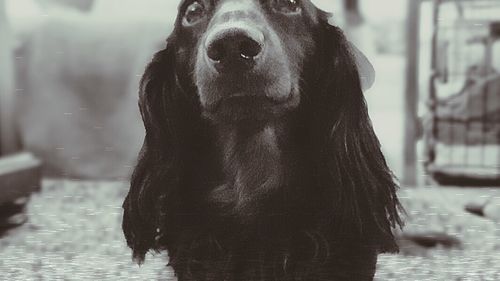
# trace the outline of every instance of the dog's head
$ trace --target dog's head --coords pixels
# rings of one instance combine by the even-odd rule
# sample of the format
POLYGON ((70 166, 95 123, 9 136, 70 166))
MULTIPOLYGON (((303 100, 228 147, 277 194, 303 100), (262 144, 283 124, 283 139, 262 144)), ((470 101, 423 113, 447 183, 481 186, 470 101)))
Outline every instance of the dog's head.
POLYGON ((142 259, 148 250, 175 247, 184 224, 198 218, 186 214, 200 214, 205 211, 195 201, 204 188, 214 188, 218 166, 210 161, 215 145, 211 133, 213 126, 241 126, 284 119, 296 121, 294 137, 301 140, 294 147, 302 157, 310 177, 303 188, 318 187, 305 192, 322 193, 325 224, 339 225, 338 229, 358 229, 382 251, 396 249, 390 228, 399 223, 396 185, 380 150, 380 145, 372 129, 363 95, 359 73, 353 50, 340 29, 328 23, 328 14, 318 9, 308 0, 185 0, 181 2, 173 34, 168 38, 166 48, 156 54, 143 76, 141 87, 140 106, 146 130, 146 135, 142 152, 133 177, 130 191, 124 204, 125 212, 123 224, 128 243, 133 248, 135 257, 142 259), (194 190, 191 184, 195 177, 204 186, 194 190))
POLYGON ((327 15, 314 7, 310 1, 284 0, 259 1, 255 0, 220 0, 216 1, 204 0, 192 1, 188 0, 181 3, 175 29, 170 41, 175 41, 177 55, 175 63, 178 76, 190 77, 190 83, 196 86, 203 114, 207 118, 216 122, 236 122, 249 119, 259 119, 266 120, 278 117, 297 107, 300 103, 304 69, 316 49, 315 31, 321 20, 326 20, 327 15))
POLYGON ((227 0, 223 1, 191 1, 185 10, 181 25, 195 36, 196 45, 195 79, 204 113, 210 118, 215 120, 264 119, 272 118, 298 106, 300 99, 300 78, 305 59, 314 50, 312 28, 316 24, 317 12, 308 1, 291 0, 258 1, 250 0, 227 0))

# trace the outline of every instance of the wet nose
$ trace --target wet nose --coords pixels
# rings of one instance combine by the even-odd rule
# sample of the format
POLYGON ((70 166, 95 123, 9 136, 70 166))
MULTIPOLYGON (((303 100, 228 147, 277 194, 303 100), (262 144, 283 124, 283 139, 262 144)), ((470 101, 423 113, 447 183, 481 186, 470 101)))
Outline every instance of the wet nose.
POLYGON ((211 62, 219 72, 230 71, 246 71, 253 68, 259 55, 262 53, 264 41, 262 33, 255 31, 246 30, 242 28, 227 28, 219 31, 208 40, 206 49, 207 55, 211 62))

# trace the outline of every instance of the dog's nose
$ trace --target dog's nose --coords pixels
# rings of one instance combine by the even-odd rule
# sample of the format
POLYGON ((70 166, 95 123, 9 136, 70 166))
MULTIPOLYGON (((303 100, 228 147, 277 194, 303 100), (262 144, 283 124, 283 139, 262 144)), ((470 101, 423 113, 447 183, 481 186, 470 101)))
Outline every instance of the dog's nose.
POLYGON ((262 33, 256 31, 252 31, 240 28, 231 28, 227 29, 221 30, 207 39, 207 43, 206 52, 208 57, 219 72, 228 71, 243 71, 251 69, 255 64, 255 62, 263 50, 264 39, 262 33))

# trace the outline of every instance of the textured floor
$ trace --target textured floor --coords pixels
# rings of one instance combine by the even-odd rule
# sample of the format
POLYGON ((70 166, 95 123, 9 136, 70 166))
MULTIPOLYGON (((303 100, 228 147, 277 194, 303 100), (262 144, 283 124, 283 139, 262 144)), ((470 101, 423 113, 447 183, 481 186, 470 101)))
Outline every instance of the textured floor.
MULTIPOLYGON (((65 280, 176 280, 165 266, 166 262, 165 257, 149 255, 144 266, 139 267, 131 262, 130 252, 126 246, 120 227, 122 210, 120 205, 127 191, 127 185, 122 183, 93 183, 62 181, 45 181, 42 193, 33 196, 28 207, 30 221, 0 240, 0 280, 46 280, 50 281, 65 280)), ((456 280, 500 280, 500 224, 462 212, 464 203, 473 200, 500 199, 500 190, 490 189, 473 190, 469 189, 451 189, 415 189, 403 190, 400 194, 408 212, 407 231, 443 231, 460 239, 462 243, 461 249, 451 249, 439 248, 432 250, 424 250, 402 239, 401 243, 403 250, 401 255, 384 255, 379 258, 377 280, 441 280, 445 281, 456 280)))
POLYGON ((410 233, 425 233, 432 232, 445 233, 459 239, 461 246, 449 249, 440 247, 429 250, 417 246, 411 242, 403 239, 400 240, 401 255, 383 255, 379 257, 378 270, 377 276, 379 281, 387 280, 464 281, 493 281, 500 280, 500 222, 495 222, 491 219, 475 216, 464 211, 464 206, 470 202, 480 203, 488 201, 496 205, 494 210, 498 219, 500 210, 500 189, 473 189, 440 187, 442 188, 429 188, 407 189, 399 193, 407 213, 405 232, 410 233))
POLYGON ((42 193, 33 196, 28 206, 29 222, 20 228, 13 231, 5 238, 0 239, 0 280, 45 280, 49 281, 64 280, 175 280, 164 266, 166 262, 165 258, 149 256, 145 264, 140 267, 132 263, 130 252, 126 245, 121 230, 122 202, 127 190, 127 185, 120 183, 83 183, 66 181, 62 182, 51 182, 45 182, 42 193))

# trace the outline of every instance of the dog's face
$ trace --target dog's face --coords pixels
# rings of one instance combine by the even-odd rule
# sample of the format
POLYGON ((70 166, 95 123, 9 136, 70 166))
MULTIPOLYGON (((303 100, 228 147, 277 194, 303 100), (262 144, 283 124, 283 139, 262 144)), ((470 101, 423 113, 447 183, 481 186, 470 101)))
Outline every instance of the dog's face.
POLYGON ((300 101, 300 79, 305 60, 314 48, 312 29, 317 22, 317 9, 307 0, 184 0, 180 5, 175 34, 178 44, 176 69, 192 75, 192 83, 196 86, 204 116, 213 121, 220 122, 237 122, 243 120, 267 120, 278 117, 296 108, 300 101))

